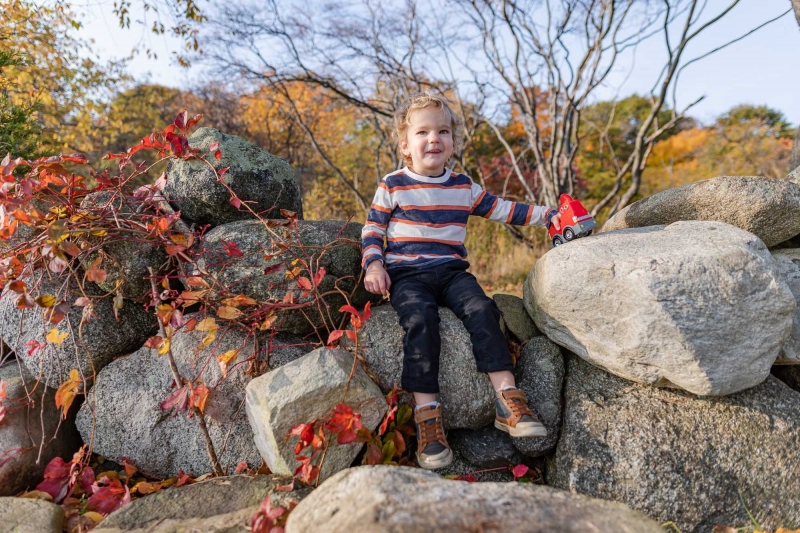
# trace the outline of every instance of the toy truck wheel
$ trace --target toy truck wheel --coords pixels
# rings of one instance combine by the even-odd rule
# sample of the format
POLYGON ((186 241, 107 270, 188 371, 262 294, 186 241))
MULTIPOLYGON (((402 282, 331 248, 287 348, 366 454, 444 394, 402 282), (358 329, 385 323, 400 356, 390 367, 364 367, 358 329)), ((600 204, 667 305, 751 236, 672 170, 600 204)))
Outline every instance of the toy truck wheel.
POLYGON ((566 241, 570 241, 574 239, 575 238, 575 234, 571 228, 566 228, 563 233, 564 237, 566 241))
POLYGON ((557 247, 565 243, 563 241, 561 236, 557 235, 555 237, 554 235, 552 242, 554 247, 557 247))

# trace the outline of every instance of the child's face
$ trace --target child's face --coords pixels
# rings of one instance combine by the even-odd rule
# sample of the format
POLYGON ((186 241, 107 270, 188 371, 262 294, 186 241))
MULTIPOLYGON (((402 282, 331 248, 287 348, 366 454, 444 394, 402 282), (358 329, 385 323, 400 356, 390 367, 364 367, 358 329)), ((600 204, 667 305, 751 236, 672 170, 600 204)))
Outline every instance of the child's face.
POLYGON ((412 111, 409 116, 410 125, 407 130, 405 139, 400 140, 399 145, 403 154, 412 160, 413 171, 420 175, 437 176, 444 171, 445 165, 452 155, 454 150, 454 143, 452 127, 447 115, 441 108, 426 108, 412 111))

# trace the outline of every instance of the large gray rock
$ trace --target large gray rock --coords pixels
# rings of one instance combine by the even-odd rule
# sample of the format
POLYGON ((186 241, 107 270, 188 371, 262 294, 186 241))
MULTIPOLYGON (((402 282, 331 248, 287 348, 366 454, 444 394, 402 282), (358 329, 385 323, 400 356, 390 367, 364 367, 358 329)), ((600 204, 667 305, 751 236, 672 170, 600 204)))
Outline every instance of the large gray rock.
POLYGON ((288 518, 286 533, 385 533, 402 531, 406 533, 457 533, 477 531, 500 531, 510 533, 585 533, 589 531, 624 533, 662 533, 659 525, 640 513, 629 510, 624 505, 574 495, 547 487, 524 483, 470 483, 442 479, 433 473, 406 467, 378 466, 362 466, 341 472, 324 483, 298 505, 288 518))
MULTIPOLYGON (((360 413, 362 425, 372 431, 378 426, 388 408, 386 401, 378 387, 366 374, 362 368, 358 367, 350 380, 354 357, 346 351, 320 348, 295 361, 259 377, 249 383, 246 390, 246 413, 255 434, 255 442, 265 462, 272 472, 285 475, 293 474, 300 463, 295 460, 294 448, 298 437, 287 438, 291 429, 296 425, 309 423, 316 419, 322 420, 338 403, 347 403, 355 412, 360 413)), ((322 480, 349 466, 364 444, 360 443, 337 444, 335 437, 330 442, 320 474, 322 480)))
MULTIPOLYGON (((313 300, 313 295, 301 296, 302 290, 297 288, 297 281, 286 281, 286 271, 292 269, 295 259, 313 256, 312 268, 324 267, 327 273, 320 283, 319 292, 335 292, 323 299, 327 303, 329 315, 337 325, 342 313, 338 310, 346 302, 337 291, 336 287, 349 294, 354 288, 361 272, 361 224, 336 221, 299 221, 297 229, 277 227, 267 229, 260 221, 241 221, 221 225, 208 232, 203 239, 198 265, 214 275, 222 285, 262 302, 282 300, 289 288, 293 289, 295 303, 306 303, 313 300), (272 248, 273 232, 281 235, 288 247, 284 252, 272 248), (243 257, 233 257, 226 252, 224 247, 229 242, 236 243, 243 257), (271 270, 282 265, 276 272, 271 270), (325 246, 330 248, 322 253, 325 246)), ((275 326, 281 331, 297 334, 306 334, 323 325, 315 305, 298 311, 284 311, 275 326)), ((371 297, 360 284, 351 301, 357 308, 363 306, 371 297)), ((312 279, 307 271, 303 271, 300 276, 312 279)))
MULTIPOLYGON (((443 423, 446 429, 464 428, 479 429, 494 421, 494 390, 487 375, 477 371, 469 334, 463 324, 450 309, 439 307, 441 339, 442 337, 439 376, 440 391, 438 398, 442 406, 443 423)), ((372 309, 372 316, 366 323, 360 333, 360 348, 369 368, 381 382, 381 386, 388 390, 395 384, 400 385, 401 381, 403 360, 403 331, 396 312, 389 304, 372 309)))
POLYGON ((249 531, 250 519, 258 509, 262 500, 269 496, 272 507, 280 506, 288 507, 290 502, 298 502, 312 490, 308 488, 297 489, 287 493, 278 490, 277 486, 288 483, 289 479, 271 475, 260 475, 253 478, 246 476, 234 476, 214 478, 198 483, 160 491, 145 498, 137 499, 111 514, 92 531, 96 533, 187 533, 192 532, 215 533, 228 533, 249 531))
POLYGON ((780 278, 774 260, 760 239, 736 227, 716 222, 678 222, 665 227, 653 227, 611 232, 579 240, 552 250, 539 259, 526 280, 529 308, 538 327, 554 342, 617 375, 642 383, 677 386, 699 395, 727 395, 756 385, 765 379, 791 329, 796 303, 788 287, 780 278))
POLYGON ((553 450, 557 444, 562 412, 562 392, 565 372, 564 361, 560 348, 543 335, 532 339, 526 344, 518 361, 515 371, 517 387, 525 393, 530 407, 535 411, 547 430, 548 436, 540 438, 511 438, 514 446, 525 455, 532 457, 541 456, 553 450))
POLYGON ((0 533, 60 533, 62 529, 62 523, 64 519, 64 512, 61 506, 45 501, 26 498, 20 498, 0 497, 0 533))
MULTIPOLYGON (((217 171, 226 167, 230 169, 221 178, 234 192, 242 202, 253 202, 248 204, 253 211, 268 219, 281 218, 280 209, 295 211, 302 219, 302 206, 299 186, 292 168, 286 161, 239 137, 223 133, 211 128, 199 128, 189 138, 190 147, 200 150, 217 171), (209 153, 209 147, 213 142, 218 142, 222 156, 219 160, 209 153)), ((241 211, 232 205, 230 193, 223 185, 217 182, 217 175, 204 163, 196 159, 172 159, 167 170, 168 179, 164 192, 174 209, 181 211, 182 218, 199 225, 209 224, 213 226, 235 221, 256 218, 242 205, 241 211)))
MULTIPOLYGON (((779 273, 790 289, 796 300, 800 299, 800 249, 781 249, 772 252, 779 273)), ((800 364, 800 306, 795 311, 793 318, 791 334, 788 339, 784 342, 779 356, 776 361, 776 364, 800 364)))
POLYGON ((679 221, 695 220, 716 221, 733 225, 750 232, 762 239, 767 246, 773 246, 800 233, 800 186, 785 180, 779 180, 761 177, 724 176, 688 184, 657 193, 628 206, 610 218, 602 228, 603 233, 619 229, 669 224, 679 221))
MULTIPOLYGON (((67 379, 71 369, 77 368, 84 378, 91 379, 93 371, 98 372, 116 357, 130 353, 140 348, 147 339, 157 331, 157 325, 155 315, 146 311, 142 305, 127 301, 123 301, 123 307, 118 310, 119 320, 115 319, 112 297, 108 296, 99 300, 93 299, 96 318, 80 327, 83 308, 73 304, 82 294, 71 289, 65 300, 70 304, 70 311, 56 327, 43 319, 42 310, 38 307, 21 312, 16 306, 18 295, 6 289, 0 300, 0 336, 17 354, 27 354, 26 344, 30 341, 45 343, 48 332, 55 327, 60 334, 68 333, 61 345, 49 343, 32 356, 20 357, 32 375, 41 375, 43 380, 48 386, 56 388, 67 379), (82 336, 77 339, 79 328, 82 336)), ((41 295, 52 295, 60 300, 65 298, 63 283, 46 279, 37 284, 26 278, 27 284, 39 287, 31 292, 34 297, 41 295)), ((106 293, 92 283, 86 282, 83 289, 90 296, 102 296, 106 293)))
POLYGON ((501 322, 516 340, 523 343, 540 334, 525 309, 523 300, 519 297, 507 294, 496 294, 492 297, 501 312, 502 316, 501 322))
MULTIPOLYGON (((118 463, 124 457, 144 471, 160 477, 175 476, 179 469, 198 475, 212 470, 198 422, 184 413, 175 414, 161 409, 159 405, 172 391, 173 379, 166 356, 158 356, 156 350, 145 347, 127 357, 115 360, 102 371, 78 415, 77 425, 86 443, 94 433, 94 451, 118 463), (95 426, 91 425, 94 411, 95 426)), ((222 468, 232 472, 240 461, 246 461, 251 468, 258 468, 261 462, 243 406, 245 386, 253 376, 244 374, 254 353, 253 336, 238 330, 221 328, 214 343, 198 353, 194 352, 206 333, 196 330, 189 332, 179 330, 172 339, 172 352, 181 375, 190 380, 199 376, 211 391, 205 406, 206 422, 222 468), (227 377, 223 379, 217 356, 236 349, 241 350, 227 369, 227 377)), ((302 356, 309 349, 295 346, 275 349, 271 357, 288 360, 302 356)), ((273 342, 275 347, 301 342, 294 338, 278 336, 273 342)), ((260 338, 259 360, 264 360, 266 339, 260 338)))
POLYGON ((13 360, 0 367, 0 383, 6 383, 6 399, 0 401, 7 413, 0 423, 0 496, 14 495, 27 489, 33 489, 42 479, 44 470, 52 458, 59 457, 69 461, 82 444, 75 426, 75 408, 69 412, 66 420, 61 421, 61 411, 55 407, 54 390, 39 383, 22 367, 13 360), (39 448, 43 442, 44 447, 38 464, 39 448))
POLYGON ((781 526, 796 527, 800 521, 800 491, 788 488, 800 486, 800 395, 771 376, 759 386, 732 396, 716 398, 698 398, 684 392, 634 384, 611 375, 576 357, 570 357, 567 371, 565 416, 555 458, 547 467, 547 482, 552 486, 595 497, 621 502, 648 515, 659 522, 674 521, 683 532, 707 533, 716 525, 742 525, 751 523, 739 495, 763 529, 770 530, 781 526))

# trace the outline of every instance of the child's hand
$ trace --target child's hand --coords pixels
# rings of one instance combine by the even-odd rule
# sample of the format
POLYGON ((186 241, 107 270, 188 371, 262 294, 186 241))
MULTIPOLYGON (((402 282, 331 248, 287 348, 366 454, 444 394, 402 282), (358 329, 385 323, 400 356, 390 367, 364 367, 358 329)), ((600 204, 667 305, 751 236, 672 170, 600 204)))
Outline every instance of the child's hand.
POLYGON ((390 277, 383 267, 381 261, 375 260, 368 266, 364 282, 366 288, 369 292, 386 296, 391 284, 390 277))
POLYGON ((556 230, 561 230, 561 225, 560 223, 561 215, 560 211, 556 209, 551 208, 547 215, 547 221, 545 226, 549 228, 550 224, 553 224, 556 230))
POLYGON ((560 230, 561 228, 560 220, 561 218, 561 214, 562 213, 558 212, 551 218, 551 223, 555 226, 556 230, 560 230))

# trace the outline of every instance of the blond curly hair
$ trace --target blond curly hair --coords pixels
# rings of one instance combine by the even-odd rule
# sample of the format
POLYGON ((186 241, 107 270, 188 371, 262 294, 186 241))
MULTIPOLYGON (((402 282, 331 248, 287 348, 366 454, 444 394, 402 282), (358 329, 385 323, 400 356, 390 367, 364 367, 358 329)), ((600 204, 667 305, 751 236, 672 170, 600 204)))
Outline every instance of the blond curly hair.
POLYGON ((393 135, 394 139, 398 144, 398 153, 404 160, 407 166, 411 166, 411 156, 405 156, 400 149, 399 145, 400 139, 405 139, 407 131, 411 124, 410 116, 413 111, 431 108, 441 109, 450 122, 453 135, 454 154, 461 149, 463 141, 463 123, 458 115, 454 112, 447 99, 428 91, 422 91, 411 96, 398 108, 394 115, 394 121, 395 129, 393 135))

